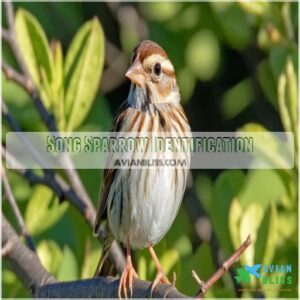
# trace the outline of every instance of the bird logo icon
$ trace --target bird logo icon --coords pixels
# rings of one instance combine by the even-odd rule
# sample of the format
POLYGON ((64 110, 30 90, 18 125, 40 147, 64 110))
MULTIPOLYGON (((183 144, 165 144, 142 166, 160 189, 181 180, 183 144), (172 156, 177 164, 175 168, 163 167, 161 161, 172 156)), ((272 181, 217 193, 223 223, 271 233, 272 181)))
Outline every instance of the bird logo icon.
POLYGON ((242 282, 249 283, 251 279, 250 276, 251 275, 252 275, 259 279, 261 276, 262 275, 258 273, 258 271, 261 266, 261 264, 256 264, 251 267, 251 266, 246 265, 245 264, 243 268, 238 268, 237 271, 238 275, 234 277, 237 282, 238 283, 242 282))

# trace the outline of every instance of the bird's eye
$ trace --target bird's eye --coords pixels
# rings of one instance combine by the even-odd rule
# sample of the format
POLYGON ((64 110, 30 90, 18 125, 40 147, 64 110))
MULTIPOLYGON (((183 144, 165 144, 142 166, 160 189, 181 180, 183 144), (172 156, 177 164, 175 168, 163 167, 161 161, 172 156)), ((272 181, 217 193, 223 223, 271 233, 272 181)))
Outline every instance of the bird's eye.
POLYGON ((161 74, 161 64, 160 63, 156 63, 154 66, 153 70, 155 75, 158 76, 161 74))

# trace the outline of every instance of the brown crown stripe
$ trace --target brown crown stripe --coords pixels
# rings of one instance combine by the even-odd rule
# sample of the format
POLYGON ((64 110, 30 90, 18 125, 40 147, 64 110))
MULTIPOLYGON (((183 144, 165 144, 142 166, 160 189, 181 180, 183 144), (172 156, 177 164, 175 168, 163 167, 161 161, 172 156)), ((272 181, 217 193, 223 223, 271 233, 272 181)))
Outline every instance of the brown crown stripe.
POLYGON ((163 57, 168 58, 168 56, 166 52, 157 44, 151 41, 147 40, 145 40, 140 43, 134 51, 136 53, 132 56, 135 57, 138 53, 139 55, 140 62, 143 62, 145 58, 150 56, 154 54, 158 54, 162 56, 163 57))

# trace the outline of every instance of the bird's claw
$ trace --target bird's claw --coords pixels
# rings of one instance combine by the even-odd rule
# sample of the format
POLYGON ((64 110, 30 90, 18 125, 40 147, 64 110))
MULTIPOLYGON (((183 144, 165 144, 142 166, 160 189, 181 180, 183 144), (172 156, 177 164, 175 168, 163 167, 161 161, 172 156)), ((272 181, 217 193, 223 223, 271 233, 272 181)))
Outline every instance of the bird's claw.
POLYGON ((158 271, 158 272, 155 279, 152 284, 151 289, 151 298, 152 296, 152 295, 155 289, 158 284, 169 284, 169 285, 171 284, 167 277, 166 276, 163 271, 158 271))
POLYGON ((126 266, 119 281, 118 294, 119 299, 121 299, 123 294, 127 300, 128 297, 126 296, 128 296, 127 287, 129 288, 130 296, 131 297, 132 297, 133 291, 133 277, 138 278, 138 276, 136 272, 132 266, 126 266))

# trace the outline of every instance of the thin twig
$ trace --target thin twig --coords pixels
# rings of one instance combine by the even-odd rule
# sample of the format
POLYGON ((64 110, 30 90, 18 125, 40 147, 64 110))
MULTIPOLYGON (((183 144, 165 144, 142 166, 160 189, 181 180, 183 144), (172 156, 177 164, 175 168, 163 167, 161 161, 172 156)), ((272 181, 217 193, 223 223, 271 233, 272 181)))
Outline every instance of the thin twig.
POLYGON ((2 61, 2 69, 7 79, 13 81, 26 90, 29 94, 32 92, 33 92, 33 86, 30 80, 20 73, 15 70, 12 67, 8 66, 10 65, 3 60, 2 61))
POLYGON ((15 31, 15 26, 13 6, 11 0, 6 0, 4 3, 6 14, 8 24, 8 28, 9 38, 8 40, 10 44, 12 50, 21 69, 23 74, 27 77, 29 78, 29 74, 25 63, 19 50, 18 42, 17 41, 15 31))
POLYGON ((248 247, 251 243, 251 238, 249 234, 247 238, 243 243, 234 253, 229 259, 225 261, 219 269, 205 282, 202 281, 198 276, 195 271, 192 271, 192 274, 195 279, 200 286, 200 289, 196 296, 196 298, 202 298, 210 287, 219 279, 220 279, 227 270, 238 260, 241 255, 248 247))
POLYGON ((35 248, 33 240, 27 229, 27 228, 22 216, 11 188, 6 175, 5 169, 2 166, 2 181, 7 200, 11 207, 17 221, 19 228, 21 232, 22 236, 24 236, 27 243, 29 247, 32 251, 35 251, 35 248))

